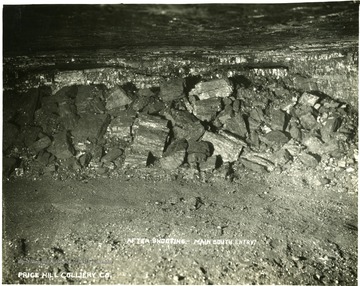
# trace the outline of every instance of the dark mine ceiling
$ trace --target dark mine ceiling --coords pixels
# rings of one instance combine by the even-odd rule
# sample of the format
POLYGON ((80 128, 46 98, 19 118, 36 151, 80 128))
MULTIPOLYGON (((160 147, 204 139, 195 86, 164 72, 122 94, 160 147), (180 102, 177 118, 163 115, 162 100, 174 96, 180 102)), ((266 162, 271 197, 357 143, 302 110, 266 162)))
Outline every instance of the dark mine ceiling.
POLYGON ((186 47, 207 48, 222 50, 227 47, 238 47, 264 49, 284 48, 294 45, 335 43, 339 41, 343 42, 358 43, 358 5, 350 2, 343 2, 288 4, 273 4, 269 5, 259 4, 208 4, 186 5, 40 5, 15 6, 7 5, 3 7, 4 35, 4 55, 9 56, 52 53, 57 51, 78 52, 93 52, 104 50, 154 49, 159 48, 173 50, 186 47))

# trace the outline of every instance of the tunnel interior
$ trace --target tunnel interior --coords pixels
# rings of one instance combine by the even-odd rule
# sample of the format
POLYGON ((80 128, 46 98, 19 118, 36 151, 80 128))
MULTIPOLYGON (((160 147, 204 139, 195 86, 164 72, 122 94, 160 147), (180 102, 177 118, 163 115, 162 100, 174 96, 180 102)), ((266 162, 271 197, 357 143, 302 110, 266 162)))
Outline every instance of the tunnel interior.
POLYGON ((176 4, 62 5, 4 5, 3 11, 3 283, 12 284, 251 284, 356 284, 357 238, 358 101, 358 5, 351 1, 337 2, 282 4, 176 4))

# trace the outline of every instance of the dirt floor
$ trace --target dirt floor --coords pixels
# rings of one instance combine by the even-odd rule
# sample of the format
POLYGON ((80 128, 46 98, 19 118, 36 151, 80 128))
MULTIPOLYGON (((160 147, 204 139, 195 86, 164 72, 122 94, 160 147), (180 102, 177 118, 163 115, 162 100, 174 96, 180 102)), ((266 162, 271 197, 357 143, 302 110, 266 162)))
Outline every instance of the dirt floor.
POLYGON ((294 163, 289 170, 267 174, 256 174, 241 169, 233 181, 219 178, 206 183, 197 180, 169 177, 160 177, 156 180, 143 176, 123 175, 111 178, 106 177, 78 180, 55 180, 49 177, 34 179, 19 178, 4 182, 3 187, 4 208, 3 283, 50 284, 301 284, 357 285, 357 191, 354 183, 347 180, 352 177, 342 171, 333 181, 345 180, 335 185, 316 183, 311 176, 314 172, 294 163))

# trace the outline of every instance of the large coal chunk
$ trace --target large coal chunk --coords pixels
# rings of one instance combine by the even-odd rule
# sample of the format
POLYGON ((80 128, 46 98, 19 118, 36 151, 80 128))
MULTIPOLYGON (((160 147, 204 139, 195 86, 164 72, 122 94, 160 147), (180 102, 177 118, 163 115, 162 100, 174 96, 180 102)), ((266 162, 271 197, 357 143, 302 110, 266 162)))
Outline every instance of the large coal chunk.
POLYGON ((106 109, 109 110, 110 110, 128 105, 133 101, 120 86, 115 86, 115 87, 110 90, 109 89, 109 94, 106 100, 106 109))
POLYGON ((134 122, 136 114, 135 113, 127 112, 123 112, 118 116, 112 119, 107 129, 107 136, 110 138, 115 138, 119 140, 127 142, 131 142, 132 138, 132 126, 134 122))
POLYGON ((82 86, 77 87, 76 101, 76 105, 77 111, 80 114, 89 112, 90 113, 104 113, 105 111, 105 104, 104 99, 103 90, 101 87, 92 85, 86 85, 82 86))
POLYGON ((165 102, 166 102, 181 98, 185 96, 184 91, 184 80, 181 78, 176 78, 168 81, 162 82, 160 85, 160 93, 159 95, 161 99, 165 102))
POLYGON ((74 103, 69 101, 64 101, 60 103, 59 104, 58 108, 59 108, 60 121, 66 130, 72 130, 76 125, 79 119, 79 116, 77 115, 77 111, 76 107, 74 103))
POLYGON ((57 159, 62 160, 68 159, 68 158, 72 157, 75 153, 71 140, 69 133, 65 131, 63 131, 53 136, 53 140, 52 144, 48 149, 49 152, 54 155, 57 159))
POLYGON ((201 162, 205 162, 210 155, 212 154, 211 145, 209 142, 201 141, 197 142, 193 141, 190 141, 189 144, 187 151, 187 159, 188 163, 192 166, 196 166, 197 164, 201 162))
POLYGON ((215 119, 218 112, 222 111, 222 103, 221 98, 210 98, 208 99, 195 101, 193 104, 193 113, 196 117, 202 121, 206 121, 209 122, 215 119))
POLYGON ((217 134, 206 131, 201 140, 209 142, 213 145, 214 151, 213 155, 220 155, 224 163, 225 162, 232 162, 237 160, 241 152, 243 147, 247 145, 244 141, 226 132, 221 131, 217 134))
POLYGON ((87 140, 91 142, 97 142, 102 138, 106 131, 107 126, 110 122, 110 116, 106 114, 83 114, 75 128, 71 132, 74 138, 74 143, 77 149, 81 149, 78 144, 84 144, 87 140))
POLYGON ((126 149, 125 152, 124 168, 125 167, 129 168, 146 167, 148 164, 150 153, 147 151, 135 151, 130 149, 126 149))
POLYGON ((202 136, 205 131, 203 126, 199 120, 193 115, 189 112, 185 110, 181 111, 172 109, 167 115, 169 120, 171 120, 173 126, 172 130, 176 139, 180 139, 184 138, 188 141, 196 141, 202 136))
POLYGON ((213 98, 220 98, 227 97, 231 95, 233 91, 233 87, 229 80, 227 79, 215 79, 217 80, 213 80, 205 82, 201 82, 195 85, 194 89, 191 90, 189 94, 194 96, 198 98, 199 100, 203 100, 213 98))
POLYGON ((162 158, 160 160, 160 164, 163 169, 172 170, 174 170, 182 165, 184 162, 188 145, 187 141, 185 139, 181 139, 181 140, 174 141, 174 142, 170 144, 164 153, 162 158))
POLYGON ((135 137, 131 149, 136 152, 142 153, 151 152, 153 156, 157 157, 161 157, 163 153, 167 139, 169 131, 168 126, 168 121, 155 116, 147 115, 140 115, 137 119, 134 124, 134 133, 135 137))

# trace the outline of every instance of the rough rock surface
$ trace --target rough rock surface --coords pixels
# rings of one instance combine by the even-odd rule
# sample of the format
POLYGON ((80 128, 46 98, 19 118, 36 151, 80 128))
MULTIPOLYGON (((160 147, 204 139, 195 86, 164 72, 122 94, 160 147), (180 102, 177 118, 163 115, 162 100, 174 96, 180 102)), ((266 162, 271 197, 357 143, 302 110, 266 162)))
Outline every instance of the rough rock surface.
POLYGON ((243 147, 247 145, 243 140, 237 138, 232 135, 225 132, 221 132, 217 134, 206 131, 201 139, 202 141, 206 141, 211 143, 214 149, 214 155, 220 155, 224 163, 225 162, 232 162, 237 160, 241 152, 243 147))

